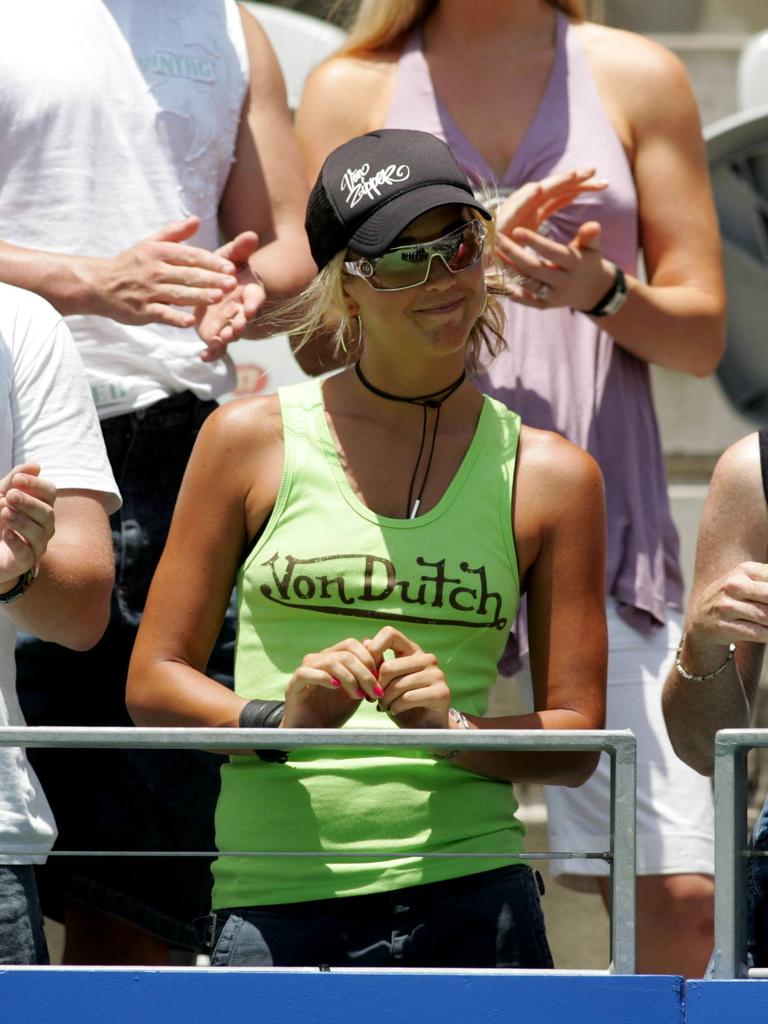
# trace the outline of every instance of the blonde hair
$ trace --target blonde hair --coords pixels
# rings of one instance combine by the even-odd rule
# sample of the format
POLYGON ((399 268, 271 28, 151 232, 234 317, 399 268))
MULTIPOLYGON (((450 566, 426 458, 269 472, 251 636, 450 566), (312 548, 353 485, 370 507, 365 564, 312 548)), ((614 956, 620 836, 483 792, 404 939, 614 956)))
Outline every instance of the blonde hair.
MULTIPOLYGON (((388 48, 418 23, 426 19, 440 0, 362 0, 350 24, 347 38, 336 55, 343 55, 358 52, 373 52, 388 48)), ((550 5, 577 20, 583 20, 587 17, 586 0, 546 0, 550 5)))
MULTIPOLYGON (((344 293, 346 250, 336 254, 300 295, 282 306, 277 313, 282 330, 291 334, 294 353, 318 335, 331 338, 336 358, 340 364, 351 365, 358 360, 364 344, 362 325, 359 318, 348 316, 344 293)), ((496 256, 496 234, 494 223, 483 220, 487 233, 484 254, 486 266, 486 305, 471 330, 468 341, 466 365, 470 372, 477 372, 505 347, 504 329, 505 321, 501 297, 507 294, 503 272, 496 256)), ((480 219, 481 215, 471 209, 471 215, 480 219)))

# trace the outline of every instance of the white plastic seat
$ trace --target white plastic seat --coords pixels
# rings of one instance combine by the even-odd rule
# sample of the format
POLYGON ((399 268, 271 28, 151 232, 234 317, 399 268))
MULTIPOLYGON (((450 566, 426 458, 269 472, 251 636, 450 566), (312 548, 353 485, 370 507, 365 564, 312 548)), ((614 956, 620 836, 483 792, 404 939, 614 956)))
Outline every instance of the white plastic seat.
POLYGON ((297 109, 305 79, 310 71, 342 44, 346 35, 340 28, 305 14, 264 3, 247 1, 243 4, 256 18, 266 33, 278 58, 286 84, 289 106, 293 112, 297 109))
POLYGON ((742 50, 738 68, 738 105, 740 110, 768 104, 768 29, 752 37, 742 50))
POLYGON ((768 245, 768 103, 721 120, 706 128, 705 136, 714 196, 722 236, 725 277, 728 300, 726 353, 716 372, 726 396, 738 411, 760 426, 768 426, 768 245))

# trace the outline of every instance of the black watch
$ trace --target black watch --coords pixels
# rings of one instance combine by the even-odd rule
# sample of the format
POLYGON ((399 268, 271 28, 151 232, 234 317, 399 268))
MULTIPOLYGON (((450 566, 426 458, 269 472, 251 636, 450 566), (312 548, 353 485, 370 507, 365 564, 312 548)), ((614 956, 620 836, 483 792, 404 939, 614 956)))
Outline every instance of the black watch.
POLYGON ((6 604, 14 602, 23 596, 37 574, 34 569, 29 569, 21 575, 13 588, 0 595, 0 604, 6 604))
POLYGON ((627 300, 628 294, 625 276, 621 268, 614 263, 615 278, 613 283, 604 296, 590 309, 581 311, 586 315, 598 318, 615 315, 624 305, 627 300))

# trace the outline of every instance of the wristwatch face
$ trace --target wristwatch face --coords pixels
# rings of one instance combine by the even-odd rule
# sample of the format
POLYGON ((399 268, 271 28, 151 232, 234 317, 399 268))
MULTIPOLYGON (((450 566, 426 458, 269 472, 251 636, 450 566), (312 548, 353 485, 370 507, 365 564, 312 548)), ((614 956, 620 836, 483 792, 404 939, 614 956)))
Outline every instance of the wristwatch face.
POLYGON ((614 293, 611 297, 599 311, 595 311, 592 315, 599 317, 611 316, 616 314, 623 306, 628 298, 626 281, 623 273, 619 267, 616 267, 616 279, 614 287, 614 293))
POLYGON ((623 306, 627 300, 627 291, 625 290, 618 290, 611 300, 606 305, 603 311, 603 315, 610 316, 616 314, 623 306))

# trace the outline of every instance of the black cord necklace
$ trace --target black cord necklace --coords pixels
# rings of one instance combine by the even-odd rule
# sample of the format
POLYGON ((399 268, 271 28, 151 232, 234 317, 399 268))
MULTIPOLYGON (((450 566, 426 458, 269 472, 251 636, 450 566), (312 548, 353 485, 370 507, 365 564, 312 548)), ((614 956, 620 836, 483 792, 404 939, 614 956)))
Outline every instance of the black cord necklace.
POLYGON ((359 362, 355 362, 355 370, 358 378, 363 386, 373 394, 388 400, 420 406, 423 412, 421 441, 418 454, 410 482, 405 516, 410 519, 416 518, 432 463, 442 404, 461 386, 467 376, 465 371, 451 384, 446 387, 425 395, 409 397, 399 396, 380 389, 367 380, 362 371, 359 362), (412 501, 417 475, 424 451, 427 427, 427 411, 430 407, 436 410, 431 442, 426 468, 415 501, 412 501))

